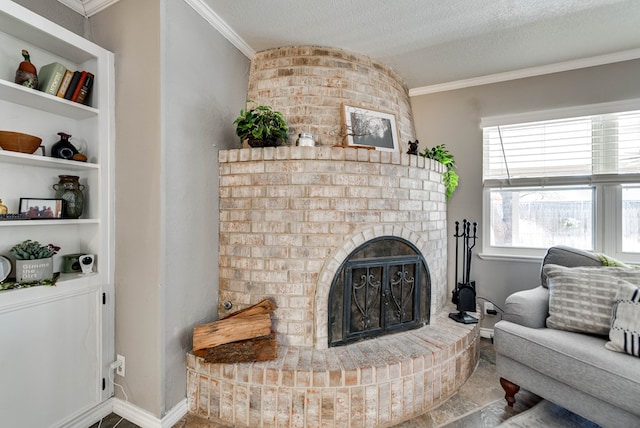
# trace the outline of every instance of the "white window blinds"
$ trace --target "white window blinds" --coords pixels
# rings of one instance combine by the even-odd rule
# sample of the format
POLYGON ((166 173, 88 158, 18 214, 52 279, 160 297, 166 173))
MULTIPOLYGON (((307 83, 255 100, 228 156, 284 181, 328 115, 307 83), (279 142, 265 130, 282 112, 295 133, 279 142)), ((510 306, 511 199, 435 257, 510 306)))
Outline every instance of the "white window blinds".
POLYGON ((597 115, 496 126, 483 127, 483 177, 485 185, 493 183, 495 185, 540 184, 558 182, 591 182, 615 176, 618 182, 621 174, 640 174, 640 110, 627 112, 597 115))

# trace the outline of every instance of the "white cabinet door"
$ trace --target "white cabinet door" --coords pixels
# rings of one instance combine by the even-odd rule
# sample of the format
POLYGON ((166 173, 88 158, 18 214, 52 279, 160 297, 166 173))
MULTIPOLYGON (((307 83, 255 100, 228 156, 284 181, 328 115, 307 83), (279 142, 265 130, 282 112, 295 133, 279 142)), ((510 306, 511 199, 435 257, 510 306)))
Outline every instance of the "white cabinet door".
POLYGON ((42 287, 13 291, 9 293, 38 293, 37 298, 27 300, 22 304, 0 307, 0 427, 40 428, 59 426, 100 403, 102 390, 102 370, 100 365, 102 317, 102 292, 99 286, 61 290, 57 287, 42 287))

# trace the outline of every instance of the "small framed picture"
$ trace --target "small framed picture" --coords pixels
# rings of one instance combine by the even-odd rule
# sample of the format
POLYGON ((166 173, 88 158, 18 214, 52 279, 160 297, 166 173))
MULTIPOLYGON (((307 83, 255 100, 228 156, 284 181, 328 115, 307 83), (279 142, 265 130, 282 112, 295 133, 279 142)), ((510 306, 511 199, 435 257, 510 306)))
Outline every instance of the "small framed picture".
POLYGON ((33 198, 20 198, 19 213, 24 215, 30 219, 58 219, 62 217, 62 211, 63 199, 33 198))
POLYGON ((395 114, 343 104, 343 123, 347 139, 346 146, 365 147, 377 150, 395 152, 399 150, 398 137, 395 114))

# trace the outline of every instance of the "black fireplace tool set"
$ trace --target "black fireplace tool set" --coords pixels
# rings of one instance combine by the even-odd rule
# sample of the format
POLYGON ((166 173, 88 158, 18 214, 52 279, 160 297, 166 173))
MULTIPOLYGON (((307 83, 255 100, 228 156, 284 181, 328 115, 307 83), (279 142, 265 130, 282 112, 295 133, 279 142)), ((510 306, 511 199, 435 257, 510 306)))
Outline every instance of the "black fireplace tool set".
POLYGON ((467 324, 477 323, 478 319, 466 313, 466 311, 476 312, 476 292, 475 281, 470 280, 472 254, 477 241, 477 222, 472 223, 464 219, 462 225, 462 231, 460 231, 460 224, 457 220, 455 223, 455 232, 454 237, 456 238, 455 253, 455 288, 452 293, 452 301, 456 306, 458 312, 450 313, 448 316, 457 322, 467 324), (459 258, 460 249, 462 252, 462 281, 458 282, 458 277, 460 257, 459 258), (473 231, 470 230, 473 225, 473 231), (462 245, 459 244, 462 239, 462 245))

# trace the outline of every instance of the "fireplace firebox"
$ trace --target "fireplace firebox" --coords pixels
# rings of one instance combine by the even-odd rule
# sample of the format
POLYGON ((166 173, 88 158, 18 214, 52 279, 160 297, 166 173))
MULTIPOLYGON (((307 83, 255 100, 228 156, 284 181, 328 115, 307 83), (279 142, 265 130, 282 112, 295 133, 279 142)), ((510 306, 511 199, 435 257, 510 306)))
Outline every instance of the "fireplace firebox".
POLYGON ((429 316, 430 278, 427 263, 417 248, 407 241, 397 237, 386 236, 374 239, 360 246, 347 257, 335 276, 329 296, 329 347, 339 346, 361 340, 415 328, 428 324, 429 316))

